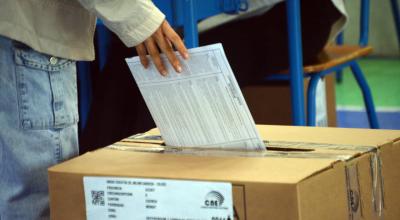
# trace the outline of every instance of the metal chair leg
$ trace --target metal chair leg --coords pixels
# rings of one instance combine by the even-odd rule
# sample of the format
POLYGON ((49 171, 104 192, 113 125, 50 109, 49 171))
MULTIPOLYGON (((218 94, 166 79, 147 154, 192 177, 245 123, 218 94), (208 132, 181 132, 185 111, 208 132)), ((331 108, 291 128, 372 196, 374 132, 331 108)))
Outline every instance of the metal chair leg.
POLYGON ((356 61, 353 61, 350 65, 353 74, 363 94, 364 101, 366 108, 366 109, 368 116, 370 127, 374 129, 378 129, 379 125, 376 112, 375 109, 371 92, 368 84, 361 69, 356 61))
POLYGON ((396 28, 397 36, 399 44, 399 48, 400 46, 400 17, 399 6, 397 0, 391 0, 391 6, 394 19, 395 26, 396 28))
POLYGON ((92 93, 91 86, 90 66, 90 62, 86 62, 80 61, 81 62, 77 62, 77 67, 78 89, 78 96, 79 102, 78 106, 79 110, 79 118, 80 116, 79 124, 80 134, 85 129, 86 125, 89 115, 90 110, 92 93))
POLYGON ((341 71, 337 71, 336 74, 336 82, 338 83, 342 83, 343 81, 343 70, 339 70, 341 71))
MULTIPOLYGON (((336 82, 338 83, 342 83, 343 79, 343 70, 340 70, 336 72, 336 82)), ((344 33, 342 32, 337 36, 336 41, 337 45, 343 45, 344 43, 344 33)))
POLYGON ((320 77, 320 76, 316 74, 312 76, 309 83, 307 93, 307 126, 316 126, 316 90, 320 77))
POLYGON ((301 28, 301 24, 300 20, 301 16, 300 11, 300 1, 296 0, 287 0, 286 3, 288 32, 289 38, 289 62, 291 95, 292 115, 293 124, 302 126, 306 125, 304 106, 304 99, 303 76, 303 64, 302 49, 301 28))
POLYGON ((98 53, 97 58, 98 59, 99 71, 102 72, 109 58, 109 50, 111 45, 111 41, 112 35, 111 31, 107 29, 104 24, 98 24, 96 28, 96 35, 95 33, 96 39, 96 45, 98 53))
POLYGON ((185 20, 184 21, 184 40, 187 47, 190 48, 198 47, 198 36, 197 21, 195 17, 194 2, 193 0, 185 0, 184 3, 185 20))

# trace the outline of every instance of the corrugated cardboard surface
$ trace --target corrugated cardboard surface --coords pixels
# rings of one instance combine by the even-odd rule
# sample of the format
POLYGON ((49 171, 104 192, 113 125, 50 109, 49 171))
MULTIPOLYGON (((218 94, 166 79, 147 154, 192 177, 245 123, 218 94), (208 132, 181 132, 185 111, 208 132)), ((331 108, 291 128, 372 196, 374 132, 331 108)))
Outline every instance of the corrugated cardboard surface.
MULTIPOLYGON (((310 159, 313 155, 322 156, 333 156, 345 161, 346 157, 339 157, 343 154, 354 154, 355 156, 368 149, 374 149, 374 151, 345 162, 357 163, 358 175, 360 187, 362 203, 360 208, 362 209, 362 219, 400 219, 400 187, 400 159, 400 130, 394 130, 349 129, 341 128, 318 128, 310 127, 258 125, 257 127, 263 139, 268 141, 271 146, 279 145, 288 148, 316 149, 314 152, 294 153, 288 156, 295 157, 304 157, 304 154, 309 154, 310 159), (378 170, 374 170, 372 162, 376 155, 380 160, 376 162, 378 170), (380 187, 382 187, 382 192, 378 192, 380 187), (383 198, 379 200, 379 193, 383 198), (382 205, 382 211, 378 206, 382 205), (355 152, 351 153, 352 149, 355 152)), ((149 134, 158 135, 157 129, 152 129, 149 134)), ((351 219, 357 219, 356 217, 351 219)))
MULTIPOLYGON (((271 141, 282 141, 302 143, 309 146, 315 146, 323 144, 337 145, 341 149, 352 149, 363 146, 375 148, 380 160, 382 181, 382 213, 379 217, 379 207, 373 207, 379 205, 379 201, 369 202, 371 197, 374 197, 369 189, 374 184, 371 179, 371 167, 370 162, 372 155, 367 155, 356 159, 358 163, 360 188, 364 195, 363 207, 363 219, 400 219, 400 210, 399 206, 400 202, 400 131, 396 130, 381 130, 359 129, 314 128, 310 127, 276 126, 257 126, 264 139, 271 141)), ((378 176, 376 181, 380 182, 378 176)))
MULTIPOLYGON (((201 157, 197 156, 121 151, 109 149, 102 149, 82 156, 56 166, 49 169, 49 175, 51 210, 52 219, 85 219, 85 212, 82 180, 83 176, 117 176, 151 178, 160 178, 192 180, 198 180, 231 182, 235 187, 242 186, 246 195, 244 199, 245 207, 246 219, 300 219, 302 213, 298 213, 298 206, 303 203, 307 204, 309 194, 303 194, 299 197, 297 190, 315 190, 325 195, 330 195, 328 188, 342 193, 345 188, 343 184, 331 186, 335 179, 345 178, 342 168, 334 169, 334 159, 323 159, 307 160, 295 158, 263 158, 241 157, 201 157), (299 183, 316 177, 317 185, 306 185, 300 187, 299 183), (325 177, 320 177, 320 173, 324 173, 325 177), (313 189, 305 189, 310 186, 313 189)), ((344 203, 339 204, 335 201, 323 203, 326 209, 341 209, 344 203)), ((347 209, 343 209, 329 215, 335 217, 347 215, 347 209)), ((341 197, 343 201, 347 200, 345 194, 341 193, 335 197, 341 197)), ((236 199, 239 195, 233 195, 236 199)), ((324 216, 315 214, 320 217, 324 216)))
POLYGON ((290 126, 257 125, 257 128, 262 136, 263 139, 270 141, 287 141, 298 142, 315 143, 338 144, 344 145, 369 146, 377 147, 388 143, 392 143, 400 139, 400 130, 384 130, 362 129, 334 128, 316 128, 312 127, 290 126))
POLYGON ((336 166, 341 169, 331 169, 321 173, 300 183, 298 187, 298 197, 306 197, 307 199, 300 201, 299 208, 301 215, 300 219, 304 220, 333 219, 348 219, 349 214, 347 204, 347 190, 345 185, 346 179, 345 175, 343 175, 344 168, 344 164, 337 164, 336 166), (333 206, 327 206, 324 204, 334 204, 337 206, 332 210, 333 206))
POLYGON ((102 175, 119 174, 116 176, 134 176, 148 178, 194 179, 201 180, 222 181, 227 179, 237 182, 256 182, 285 183, 289 184, 296 183, 318 171, 331 165, 334 160, 330 159, 318 159, 311 161, 295 158, 268 158, 238 157, 202 157, 187 155, 178 155, 154 153, 130 152, 108 149, 102 149, 84 155, 51 168, 50 171, 70 173, 78 173, 86 175, 102 175))
MULTIPOLYGON (((117 176, 218 181, 232 182, 235 206, 240 219, 256 220, 264 219, 399 219, 400 214, 398 207, 400 196, 398 188, 400 184, 398 155, 400 147, 396 141, 400 136, 400 131, 392 131, 298 127, 284 126, 258 126, 262 137, 273 143, 281 143, 285 150, 301 148, 314 150, 289 153, 283 153, 284 156, 260 157, 238 155, 201 156, 154 153, 109 149, 104 149, 89 153, 49 169, 51 212, 53 219, 85 219, 85 212, 82 180, 83 176, 117 176), (374 183, 379 183, 378 172, 372 172, 372 160, 378 151, 367 151, 378 147, 384 188, 382 202, 379 198, 380 187, 374 187, 374 183), (355 183, 360 198, 354 201, 349 200, 349 179, 346 174, 351 166, 357 172, 355 183), (382 216, 377 215, 376 205, 383 204, 382 216), (357 211, 352 211, 350 206, 358 201, 357 211), (312 157, 304 158, 307 153, 312 157)), ((157 135, 157 130, 153 130, 148 133, 157 135)), ((148 149, 161 145, 153 144, 148 149)))

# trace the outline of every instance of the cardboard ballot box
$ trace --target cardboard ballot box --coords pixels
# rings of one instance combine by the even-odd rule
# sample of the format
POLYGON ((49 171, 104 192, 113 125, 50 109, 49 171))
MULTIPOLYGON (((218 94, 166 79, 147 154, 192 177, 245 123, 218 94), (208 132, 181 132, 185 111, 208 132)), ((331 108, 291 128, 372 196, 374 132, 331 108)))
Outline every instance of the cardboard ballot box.
POLYGON ((157 131, 153 130, 146 134, 126 139, 107 148, 94 151, 53 167, 49 169, 50 202, 52 219, 81 219, 98 214, 95 219, 117 219, 124 215, 138 216, 138 213, 157 213, 157 215, 131 219, 174 219, 169 215, 182 211, 181 207, 185 206, 187 211, 196 214, 185 219, 245 219, 250 220, 275 219, 400 219, 400 193, 398 187, 400 183, 400 131, 395 131, 279 126, 257 126, 262 136, 267 141, 270 150, 266 153, 212 150, 198 150, 166 147, 158 140, 157 131), (130 196, 135 204, 122 201, 130 196), (208 213, 212 213, 210 218, 201 218, 208 213), (233 213, 225 217, 217 213, 233 213))

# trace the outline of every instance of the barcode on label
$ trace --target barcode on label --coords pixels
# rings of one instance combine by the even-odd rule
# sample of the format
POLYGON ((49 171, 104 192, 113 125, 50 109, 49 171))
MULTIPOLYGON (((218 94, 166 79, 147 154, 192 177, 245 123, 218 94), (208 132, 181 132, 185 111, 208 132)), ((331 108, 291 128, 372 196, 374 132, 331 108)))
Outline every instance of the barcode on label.
POLYGON ((95 205, 99 206, 103 206, 105 205, 104 196, 104 191, 96 191, 92 190, 91 192, 92 204, 95 205))

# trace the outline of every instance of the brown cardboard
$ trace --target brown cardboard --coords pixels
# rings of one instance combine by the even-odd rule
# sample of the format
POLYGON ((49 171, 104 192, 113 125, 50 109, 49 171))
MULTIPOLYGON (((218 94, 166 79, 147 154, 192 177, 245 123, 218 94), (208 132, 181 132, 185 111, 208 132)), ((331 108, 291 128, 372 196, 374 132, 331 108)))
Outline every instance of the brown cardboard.
MULTIPOLYGON (((256 152, 226 151, 220 150, 180 148, 178 149, 172 147, 164 146, 163 153, 184 154, 206 156, 235 156, 258 157, 298 158, 305 158, 309 159, 322 158, 329 158, 342 161, 345 167, 345 180, 341 183, 347 187, 347 194, 348 202, 346 207, 346 202, 342 203, 349 211, 349 219, 378 219, 382 214, 374 211, 372 205, 373 199, 372 192, 373 191, 371 174, 370 157, 375 152, 373 147, 361 146, 355 146, 339 145, 281 141, 269 141, 267 149, 269 151, 264 153, 256 152), (360 175, 358 170, 361 170, 365 175, 360 175)), ((150 139, 156 137, 148 133, 158 134, 156 130, 151 131, 146 134, 126 139, 111 146, 115 149, 124 150, 133 150, 149 148, 150 149, 160 149, 160 145, 154 145, 155 142, 161 144, 160 140, 155 140, 152 144, 150 139)), ((306 201, 320 201, 320 199, 315 198, 306 201)), ((316 214, 313 212, 305 211, 304 214, 316 214)), ((376 200, 377 205, 381 204, 381 200, 376 200)), ((323 213, 330 213, 326 209, 323 213)), ((311 210, 311 205, 307 208, 311 210)), ((306 219, 312 218, 308 216, 306 219)), ((337 185, 337 182, 332 183, 337 185)))
MULTIPOLYGON (((282 82, 280 83, 261 85, 257 85, 244 87, 242 90, 244 96, 255 121, 258 124, 292 125, 291 112, 291 102, 290 87, 288 82, 282 82)), ((333 73, 325 77, 326 81, 326 97, 328 121, 328 127, 336 127, 336 110, 335 87, 335 78, 333 73)), ((307 90, 309 79, 305 77, 304 81, 305 106, 307 102, 307 90)))
MULTIPOLYGON (((271 126, 258 126, 258 128, 267 140, 274 141, 286 140, 284 141, 333 144, 347 148, 353 148, 357 146, 368 146, 376 149, 376 154, 380 160, 383 189, 383 217, 380 219, 400 219, 400 211, 399 207, 400 201, 400 190, 398 186, 400 186, 400 160, 398 159, 400 155, 400 131, 396 130, 378 130, 356 129, 313 128, 307 127, 271 126)), ((366 185, 371 185, 369 173, 370 170, 368 160, 362 161, 360 157, 361 163, 357 166, 364 171, 360 171, 360 182, 363 183, 362 188, 366 188, 366 185)), ((377 213, 367 213, 376 208, 365 207, 365 215, 373 216, 377 213)), ((371 161, 372 160, 374 155, 369 155, 371 161)), ((372 203, 365 203, 364 206, 368 206, 372 203)), ((364 197, 371 198, 370 194, 364 197)), ((364 190, 365 194, 369 191, 364 190)))
POLYGON ((400 190, 398 187, 400 184, 400 162, 398 158, 400 155, 400 131, 394 130, 378 130, 356 129, 344 129, 322 128, 278 126, 257 126, 264 138, 271 141, 306 142, 305 145, 313 145, 310 143, 333 144, 346 149, 353 149, 360 146, 371 147, 375 149, 376 153, 372 155, 364 155, 353 160, 353 162, 358 164, 360 185, 365 201, 363 201, 363 216, 367 219, 400 219, 400 210, 398 204, 400 204, 400 190), (381 164, 381 172, 382 178, 380 182, 378 176, 376 181, 378 186, 372 193, 369 189, 373 185, 371 177, 371 160, 373 160, 374 156, 378 156, 378 169, 381 164), (374 205, 379 205, 379 202, 375 203, 368 202, 374 193, 377 198, 381 192, 383 203, 382 217, 379 217, 379 207, 374 207, 374 205), (382 192, 379 191, 379 184, 382 184, 382 192))
POLYGON ((336 164, 335 159, 320 159, 308 160, 296 158, 264 158, 242 157, 206 157, 153 153, 131 152, 108 149, 104 149, 89 153, 56 166, 49 169, 49 176, 51 211, 51 219, 85 219, 85 211, 82 180, 83 176, 120 176, 148 178, 161 178, 191 180, 224 181, 230 181, 236 189, 234 196, 236 202, 242 200, 242 203, 235 203, 239 213, 245 213, 244 219, 252 220, 265 219, 342 219, 347 217, 346 194, 346 188, 344 184, 335 184, 335 181, 345 182, 344 167, 340 164, 336 164), (324 204, 312 208, 315 199, 323 199, 324 204), (300 208, 307 209, 313 209, 313 214, 301 212, 300 208), (243 193, 237 193, 237 187, 243 187, 243 193), (314 194, 306 193, 313 190, 314 194), (326 210, 336 210, 328 212, 326 210), (330 192, 334 192, 333 196, 330 192))
MULTIPOLYGON (((268 141, 268 145, 276 148, 309 149, 313 149, 313 151, 305 152, 292 152, 286 155, 281 154, 280 157, 336 158, 345 162, 347 168, 355 164, 358 174, 358 178, 361 201, 360 208, 362 214, 360 218, 353 216, 353 219, 400 219, 400 210, 397 205, 400 204, 400 171, 400 160, 396 159, 400 157, 400 131, 396 130, 378 130, 362 129, 326 128, 283 126, 278 126, 258 125, 257 127, 263 139, 268 141), (381 211, 379 206, 383 206, 381 211), (376 164, 377 168, 373 168, 376 164)), ((155 128, 147 133, 157 135, 158 131, 155 128)))
MULTIPOLYGON (((284 149, 296 148, 312 149, 307 153, 314 156, 306 158, 307 151, 293 151, 285 156, 260 157, 252 155, 245 156, 241 155, 195 156, 191 155, 163 154, 159 144, 146 145, 149 141, 139 141, 140 151, 104 149, 89 153, 49 169, 49 182, 52 219, 85 219, 85 212, 82 180, 83 176, 121 176, 147 178, 163 178, 188 180, 227 181, 232 183, 235 206, 240 219, 254 220, 265 219, 397 219, 400 215, 396 204, 400 204, 398 187, 400 183, 398 158, 400 147, 397 140, 400 136, 400 131, 379 131, 352 129, 315 128, 283 126, 258 126, 261 135, 271 143, 283 143, 284 149), (379 187, 373 187, 374 178, 371 169, 371 160, 377 155, 377 151, 382 165, 384 204, 382 217, 377 216, 373 206, 373 194, 379 193, 379 187), (348 189, 349 181, 348 174, 351 167, 355 167, 357 171, 356 179, 352 182, 359 186, 360 198, 359 212, 352 213, 349 203, 348 189), (329 155, 324 158, 320 155, 329 155)), ((148 134, 158 134, 155 129, 148 134)), ((122 143, 129 147, 128 140, 122 143)))

